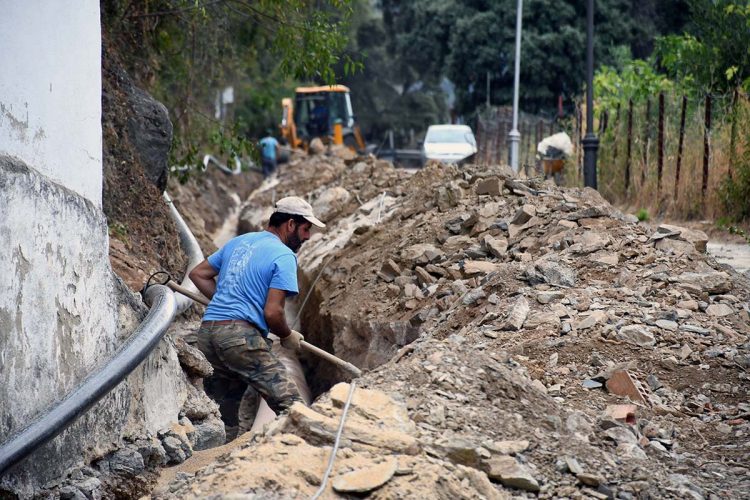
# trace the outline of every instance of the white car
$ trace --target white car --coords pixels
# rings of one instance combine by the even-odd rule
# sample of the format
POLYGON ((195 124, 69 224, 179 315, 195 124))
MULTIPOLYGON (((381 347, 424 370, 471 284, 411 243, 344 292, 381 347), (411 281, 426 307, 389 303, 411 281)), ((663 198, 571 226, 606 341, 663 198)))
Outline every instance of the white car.
POLYGON ((424 160, 436 160, 445 163, 452 164, 459 163, 468 159, 472 156, 476 154, 478 150, 475 138, 470 127, 466 125, 455 125, 448 124, 444 125, 433 125, 428 128, 423 144, 422 153, 424 160))

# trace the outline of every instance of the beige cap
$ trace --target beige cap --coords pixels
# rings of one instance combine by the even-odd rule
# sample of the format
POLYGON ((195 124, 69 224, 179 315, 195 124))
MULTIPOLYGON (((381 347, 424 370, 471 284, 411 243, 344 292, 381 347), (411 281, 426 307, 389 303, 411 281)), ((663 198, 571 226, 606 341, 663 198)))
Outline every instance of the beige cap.
POLYGON ((290 196, 281 199, 276 202, 274 208, 276 213, 277 212, 288 214, 299 215, 303 217, 317 227, 324 228, 326 225, 314 216, 312 206, 303 199, 295 196, 290 196))

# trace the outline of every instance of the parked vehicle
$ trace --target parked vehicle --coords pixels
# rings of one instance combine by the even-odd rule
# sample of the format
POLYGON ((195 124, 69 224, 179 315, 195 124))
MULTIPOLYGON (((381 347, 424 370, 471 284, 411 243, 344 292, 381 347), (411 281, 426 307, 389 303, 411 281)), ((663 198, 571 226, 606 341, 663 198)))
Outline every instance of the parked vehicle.
POLYGON ((433 125, 428 128, 423 144, 422 153, 424 160, 436 160, 444 163, 453 164, 464 162, 471 159, 477 152, 477 144, 473 133, 470 127, 466 125, 459 125, 445 124, 443 125, 433 125))

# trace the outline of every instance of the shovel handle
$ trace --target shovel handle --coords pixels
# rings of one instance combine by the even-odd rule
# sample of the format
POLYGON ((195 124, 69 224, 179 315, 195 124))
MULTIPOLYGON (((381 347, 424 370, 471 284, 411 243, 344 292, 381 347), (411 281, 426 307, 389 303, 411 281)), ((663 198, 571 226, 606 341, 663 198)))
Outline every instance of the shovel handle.
MULTIPOLYGON (((301 348, 308 352, 328 361, 348 371, 357 377, 362 374, 361 370, 352 364, 333 355, 303 340, 301 343, 301 348)), ((207 298, 201 295, 183 287, 171 280, 165 284, 172 290, 188 297, 197 302, 206 306, 210 303, 207 298)))

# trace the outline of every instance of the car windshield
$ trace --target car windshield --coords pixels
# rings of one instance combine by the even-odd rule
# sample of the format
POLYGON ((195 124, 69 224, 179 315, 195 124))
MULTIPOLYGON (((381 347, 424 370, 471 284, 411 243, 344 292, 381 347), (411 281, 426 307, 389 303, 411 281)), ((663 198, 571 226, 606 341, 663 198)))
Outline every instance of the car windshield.
POLYGON ((470 131, 463 129, 432 129, 434 130, 429 130, 425 139, 425 143, 473 143, 471 136, 472 135, 470 131))

